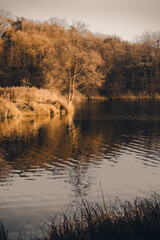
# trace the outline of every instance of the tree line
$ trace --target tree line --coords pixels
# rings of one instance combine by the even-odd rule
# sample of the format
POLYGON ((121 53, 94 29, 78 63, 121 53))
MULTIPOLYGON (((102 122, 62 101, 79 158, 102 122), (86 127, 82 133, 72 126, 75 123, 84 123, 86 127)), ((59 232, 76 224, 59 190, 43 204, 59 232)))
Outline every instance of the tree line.
POLYGON ((159 46, 160 36, 160 32, 151 33, 147 32, 143 33, 135 43, 131 43, 120 39, 119 37, 94 34, 88 30, 85 24, 81 22, 76 22, 69 26, 64 19, 51 18, 49 21, 42 22, 29 20, 22 18, 13 20, 10 16, 2 11, 0 11, 0 87, 17 86, 35 86, 39 88, 58 88, 62 94, 68 94, 68 100, 70 103, 73 99, 76 91, 87 97, 98 96, 106 96, 110 98, 130 92, 134 94, 145 93, 154 98, 156 93, 160 93, 160 51, 159 46))

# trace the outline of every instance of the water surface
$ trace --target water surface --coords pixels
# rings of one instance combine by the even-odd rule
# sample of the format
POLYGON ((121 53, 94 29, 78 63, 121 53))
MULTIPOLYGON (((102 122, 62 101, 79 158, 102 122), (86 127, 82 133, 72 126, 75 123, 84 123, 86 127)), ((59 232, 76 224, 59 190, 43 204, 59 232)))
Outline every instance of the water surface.
POLYGON ((48 213, 54 212, 65 207, 69 204, 79 201, 83 198, 100 201, 102 197, 102 190, 106 199, 115 199, 116 195, 123 199, 133 200, 136 196, 150 195, 152 190, 160 193, 159 181, 160 183, 160 102, 114 102, 92 103, 87 103, 77 104, 75 114, 64 117, 55 116, 54 118, 45 117, 32 119, 28 118, 24 119, 10 119, 0 122, 0 218, 4 225, 9 230, 11 239, 14 240, 23 224, 30 220, 36 224, 46 217, 48 213))

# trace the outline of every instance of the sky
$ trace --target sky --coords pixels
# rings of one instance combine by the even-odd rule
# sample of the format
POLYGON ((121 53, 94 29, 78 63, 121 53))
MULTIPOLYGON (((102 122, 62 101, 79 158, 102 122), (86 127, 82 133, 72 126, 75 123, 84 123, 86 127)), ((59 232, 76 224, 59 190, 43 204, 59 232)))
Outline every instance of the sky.
POLYGON ((160 31, 160 0, 0 0, 0 8, 4 10, 9 11, 13 14, 19 17, 23 17, 35 20, 48 20, 52 17, 63 18, 70 24, 74 21, 82 21, 86 23, 90 31, 95 32, 102 33, 108 35, 115 35, 119 37, 123 40, 134 41, 136 36, 141 34, 147 31, 160 31))

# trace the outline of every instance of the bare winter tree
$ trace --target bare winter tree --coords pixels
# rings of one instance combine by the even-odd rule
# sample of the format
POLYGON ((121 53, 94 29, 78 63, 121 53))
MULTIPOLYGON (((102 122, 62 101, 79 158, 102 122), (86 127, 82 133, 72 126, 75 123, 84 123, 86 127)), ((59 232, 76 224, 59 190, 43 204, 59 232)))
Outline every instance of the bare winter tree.
POLYGON ((11 22, 10 15, 11 15, 7 10, 7 12, 1 9, 0 10, 0 35, 1 35, 5 32, 6 28, 9 28, 7 27, 11 26, 11 22))

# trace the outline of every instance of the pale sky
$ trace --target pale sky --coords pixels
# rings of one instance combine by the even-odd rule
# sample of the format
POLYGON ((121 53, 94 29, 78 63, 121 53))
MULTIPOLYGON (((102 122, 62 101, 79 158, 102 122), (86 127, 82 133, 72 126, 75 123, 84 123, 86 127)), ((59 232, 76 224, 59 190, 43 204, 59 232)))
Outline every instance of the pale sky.
POLYGON ((120 37, 124 40, 132 41, 136 35, 141 34, 145 31, 160 31, 160 0, 0 0, 0 8, 8 10, 15 15, 19 17, 25 17, 30 19, 39 20, 49 20, 50 17, 65 18, 69 24, 72 24, 73 20, 78 20, 85 22, 89 26, 89 30, 93 32, 97 32, 112 35, 116 35, 120 37))

